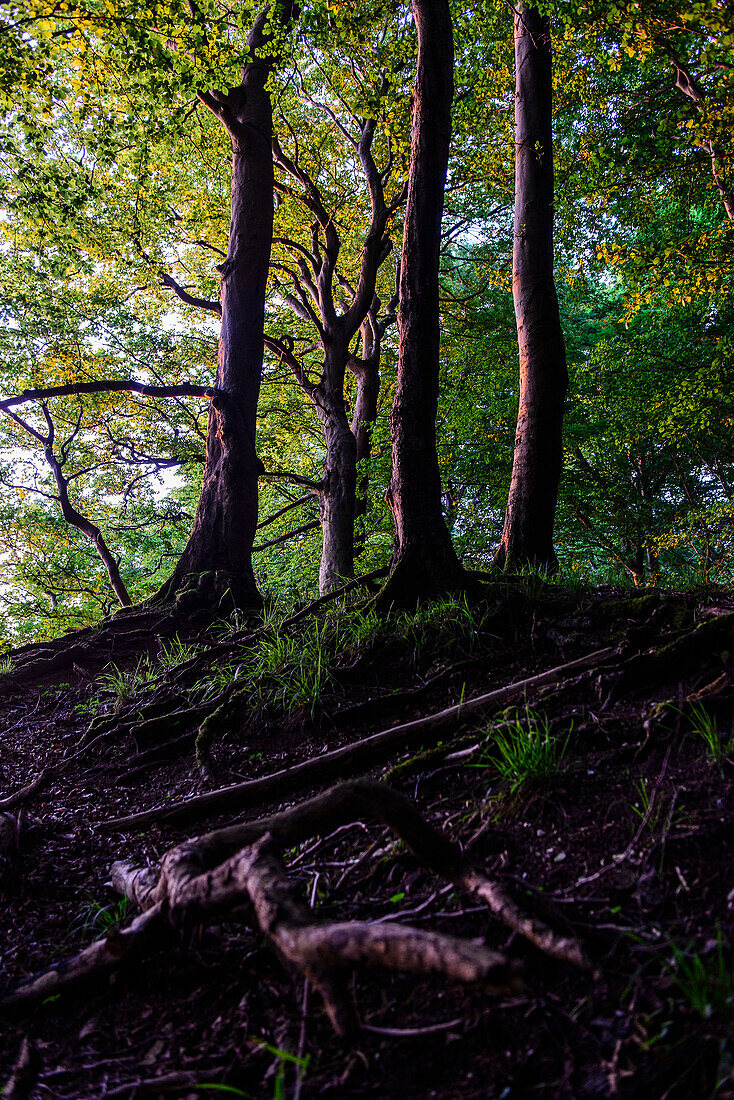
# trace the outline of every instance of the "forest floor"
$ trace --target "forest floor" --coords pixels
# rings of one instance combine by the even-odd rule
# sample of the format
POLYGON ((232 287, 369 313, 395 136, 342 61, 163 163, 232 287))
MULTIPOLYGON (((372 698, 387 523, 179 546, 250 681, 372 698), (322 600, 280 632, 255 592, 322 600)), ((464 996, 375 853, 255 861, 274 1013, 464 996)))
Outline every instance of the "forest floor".
POLYGON ((413 801, 422 814, 533 916, 582 942, 592 964, 587 970, 546 954, 509 929, 480 901, 428 870, 385 825, 368 818, 344 823, 289 848, 284 862, 318 921, 398 922, 483 943, 523 964, 522 984, 503 992, 432 976, 369 969, 349 976, 346 993, 359 1025, 348 1037, 337 1036, 312 984, 286 965, 240 910, 184 927, 80 981, 0 1015, 0 1083, 11 1097, 95 1097, 418 1098, 734 1097, 734 739, 734 593, 722 591, 669 592, 566 588, 533 578, 488 586, 481 601, 447 601, 380 619, 375 612, 328 602, 290 624, 271 620, 258 636, 242 621, 161 639, 152 625, 122 616, 119 629, 20 651, 0 683, 0 846, 0 994, 102 938, 112 956, 136 911, 107 885, 113 860, 155 865, 171 846, 222 824, 272 814, 358 774, 384 780, 413 801), (464 710, 357 753, 330 760, 325 753, 462 702, 464 710), (287 777, 230 793, 228 799, 167 816, 165 811, 200 794, 280 771, 287 777), (555 668, 561 671, 475 708, 470 700, 555 668), (150 809, 154 820, 108 823, 150 809), (310 759, 326 762, 299 773, 290 770, 310 759), (38 786, 12 799, 44 770, 38 786))

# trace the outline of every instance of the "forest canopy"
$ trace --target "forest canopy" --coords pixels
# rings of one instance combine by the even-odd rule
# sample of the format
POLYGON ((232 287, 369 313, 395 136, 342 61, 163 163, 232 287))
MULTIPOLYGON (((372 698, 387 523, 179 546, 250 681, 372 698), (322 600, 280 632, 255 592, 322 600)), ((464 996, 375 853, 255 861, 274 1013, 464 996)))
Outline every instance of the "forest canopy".
MULTIPOLYGON (((208 420, 219 399, 215 375, 245 289, 223 290, 231 271, 234 209, 252 193, 231 169, 254 123, 243 115, 256 100, 273 119, 261 189, 274 216, 264 263, 264 356, 249 348, 258 376, 256 446, 241 476, 259 484, 253 579, 262 596, 294 602, 388 563, 394 545, 390 420, 401 354, 398 325, 404 221, 410 218, 411 108, 418 45, 410 4, 272 4, 272 10, 203 0, 136 5, 112 0, 0 3, 3 197, 0 218, 0 550, 3 647, 84 625, 162 588, 184 554, 201 497, 208 420)), ((547 5, 553 45, 554 273, 568 378, 554 544, 561 576, 639 586, 732 582, 734 491, 732 238, 734 215, 734 28, 726 2, 579 1, 547 5)), ((518 409, 518 339, 512 301, 516 135, 512 8, 487 0, 472 10, 453 4, 454 63, 451 138, 441 225, 436 443, 443 519, 464 568, 490 569, 503 535, 518 409)), ((250 211, 250 224, 264 225, 271 214, 250 211)))

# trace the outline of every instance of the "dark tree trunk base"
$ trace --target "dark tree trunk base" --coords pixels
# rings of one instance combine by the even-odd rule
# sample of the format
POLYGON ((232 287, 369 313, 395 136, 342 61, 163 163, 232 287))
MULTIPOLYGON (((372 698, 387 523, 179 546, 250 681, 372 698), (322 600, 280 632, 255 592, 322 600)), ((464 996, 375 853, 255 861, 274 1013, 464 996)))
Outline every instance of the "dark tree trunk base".
POLYGON ((263 605, 263 599, 253 582, 251 574, 246 572, 238 573, 222 570, 214 570, 197 573, 187 573, 179 575, 178 570, 148 602, 147 606, 164 609, 171 608, 180 613, 193 614, 204 612, 215 618, 228 615, 235 610, 260 610, 263 605))
POLYGON ((414 608, 419 601, 471 589, 476 586, 471 576, 462 568, 454 554, 447 555, 446 560, 437 560, 435 553, 424 554, 419 546, 403 548, 398 558, 391 567, 388 577, 374 604, 379 608, 387 608, 392 605, 408 609, 414 608))

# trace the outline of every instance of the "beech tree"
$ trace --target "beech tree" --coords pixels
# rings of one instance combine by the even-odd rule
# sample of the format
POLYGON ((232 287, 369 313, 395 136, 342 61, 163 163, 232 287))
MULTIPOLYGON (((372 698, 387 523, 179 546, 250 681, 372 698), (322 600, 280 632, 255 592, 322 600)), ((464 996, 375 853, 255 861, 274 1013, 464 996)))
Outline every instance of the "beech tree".
MULTIPOLYGON (((175 572, 158 597, 165 601, 180 589, 199 588, 198 598, 210 605, 227 590, 239 605, 257 605, 261 602, 252 573, 251 552, 257 520, 257 478, 262 468, 255 453, 255 422, 262 368, 264 307, 272 237, 273 202, 272 109, 267 85, 293 12, 292 3, 279 1, 262 9, 247 37, 240 81, 225 92, 196 90, 197 100, 222 123, 230 139, 232 156, 231 218, 227 254, 221 267, 220 297, 222 317, 216 378, 211 397, 204 480, 192 532, 175 572)), ((170 72, 179 53, 185 54, 183 77, 171 78, 190 88, 192 80, 186 66, 195 67, 210 30, 206 16, 198 8, 193 14, 193 44, 188 51, 173 36, 160 45, 166 28, 142 18, 128 48, 149 78, 154 80, 156 63, 170 72)), ((126 47, 117 36, 130 30, 124 12, 115 12, 109 28, 109 17, 90 10, 75 19, 59 14, 59 22, 69 21, 69 31, 61 36, 62 58, 69 41, 81 39, 79 50, 82 65, 88 44, 80 24, 98 37, 110 31, 112 48, 100 47, 105 60, 126 47)), ((29 43, 49 61, 54 57, 55 25, 41 19, 37 24, 43 35, 40 47, 21 29, 30 22, 20 16, 12 28, 17 32, 19 59, 28 66, 29 43)), ((231 36, 227 17, 212 37, 231 36)), ((135 245, 145 258, 138 216, 135 245)), ((50 101, 58 94, 47 68, 50 101)))
POLYGON ((279 0, 259 14, 247 39, 247 51, 251 59, 244 65, 241 83, 225 92, 198 92, 198 98, 224 125, 232 144, 231 220, 227 256, 221 267, 220 303, 222 319, 215 386, 217 394, 212 398, 202 490, 190 538, 175 571, 158 598, 165 598, 194 580, 208 606, 215 596, 229 592, 238 606, 258 606, 261 601, 254 578, 251 556, 258 516, 257 481, 262 468, 255 449, 255 429, 264 350, 264 315, 273 226, 272 105, 266 85, 276 57, 266 52, 293 15, 292 0, 279 0))
MULTIPOLYGON (((521 10, 516 45, 525 94, 513 97, 505 7, 455 13, 456 83, 446 205, 442 215, 448 121, 445 77, 451 62, 438 6, 411 19, 405 4, 374 12, 347 4, 305 8, 296 46, 282 49, 280 7, 260 22, 261 45, 246 52, 252 12, 208 1, 196 9, 87 4, 48 13, 39 0, 2 4, 3 165, 8 177, 0 226, 3 396, 35 392, 35 405, 9 403, 3 422, 3 514, 16 516, 0 547, 20 584, 34 547, 39 554, 38 590, 60 604, 89 575, 67 623, 77 625, 114 606, 109 571, 93 560, 98 532, 119 572, 118 597, 143 600, 169 576, 197 507, 205 436, 188 437, 184 413, 200 415, 202 403, 158 393, 145 414, 143 400, 83 390, 92 380, 176 388, 189 380, 209 399, 209 461, 195 529, 162 599, 184 593, 215 607, 224 591, 243 604, 258 602, 251 552, 260 553, 262 590, 310 593, 322 527, 321 591, 354 571, 354 517, 366 507, 365 466, 373 460, 365 568, 383 566, 396 522, 394 573, 385 598, 410 600, 464 581, 445 528, 471 564, 485 568, 495 555, 513 456, 515 463, 499 562, 554 564, 553 514, 560 457, 563 361, 552 276, 553 245, 571 372, 581 380, 587 361, 613 371, 614 355, 592 354, 601 332, 645 309, 691 308, 691 340, 726 322, 731 280, 729 13, 719 0, 690 8, 663 0, 558 7, 555 151, 550 143, 550 46, 544 21, 521 43, 538 9, 521 10), (398 385, 390 443, 381 421, 373 435, 377 392, 385 409, 391 400, 393 359, 394 263, 382 262, 399 227, 398 197, 408 173, 409 94, 417 30, 422 45, 412 133, 411 199, 404 239, 398 385), (94 294, 103 279, 121 307, 106 336, 85 320, 60 335, 64 357, 36 352, 57 342, 56 334, 29 336, 35 354, 17 354, 37 308, 60 313, 94 294), (514 105, 519 113, 515 234, 515 308, 521 348, 521 409, 513 451, 515 345, 507 330, 514 105), (127 495, 126 482, 109 464, 135 455, 182 470, 185 483, 127 495), (266 68, 277 97, 270 169, 258 160, 236 111, 267 109, 266 68), (258 428, 264 473, 255 452, 253 411, 260 381, 263 273, 272 233, 264 329, 265 381, 258 428), (249 241, 246 209, 268 213, 264 178, 271 172, 276 195, 273 226, 249 241), (441 371, 438 375, 437 307, 430 279, 437 231, 442 242, 441 371), (57 474, 66 482, 67 516, 93 526, 57 538, 53 509, 62 503, 57 474), (35 447, 37 480, 17 477, 18 446, 35 447), (213 368, 219 326, 188 307, 201 306, 224 318, 218 378, 213 368), (588 300, 608 283, 614 318, 588 300), (160 531, 161 554, 155 553, 156 516, 177 513, 160 531), (267 484, 258 518, 254 514, 257 474, 267 484), (553 152, 559 184, 552 241, 553 152), (369 46, 388 27, 386 57, 369 46), (173 336, 193 349, 188 357, 172 352, 173 336), (89 354, 114 341, 117 357, 89 354), (60 583, 51 583, 56 540, 60 583), (255 523, 266 533, 251 549, 255 523), (145 541, 127 530, 145 523, 145 541)), ((692 554, 686 524, 694 510, 705 570, 726 569, 721 487, 709 486, 710 427, 696 423, 690 448, 660 449, 660 461, 645 458, 644 497, 602 517, 601 482, 623 484, 626 458, 581 417, 582 436, 569 435, 558 557, 599 564, 606 553, 640 584, 671 568, 670 539, 692 554), (676 496, 675 514, 667 517, 655 485, 676 496)))
POLYGON ((518 335, 520 367, 520 398, 511 481, 503 532, 495 560, 500 567, 513 568, 526 563, 550 567, 557 565, 553 542, 553 528, 562 461, 562 421, 568 377, 553 270, 553 151, 552 128, 552 61, 549 17, 534 7, 524 7, 514 15, 516 84, 515 103, 515 201, 513 261, 513 294, 518 335))
MULTIPOLYGON (((315 412, 324 448, 323 470, 315 477, 284 468, 282 460, 259 474, 266 482, 292 482, 318 501, 322 534, 320 589, 323 594, 354 573, 354 519, 365 510, 371 433, 377 413, 381 348, 385 333, 395 319, 394 275, 391 270, 378 286, 381 265, 393 251, 391 228, 403 204, 405 191, 398 138, 385 125, 386 106, 395 109, 398 75, 390 72, 392 37, 382 25, 377 35, 369 35, 363 18, 359 30, 365 41, 349 53, 361 79, 354 78, 346 103, 340 64, 347 48, 342 41, 332 45, 334 56, 314 72, 302 48, 292 62, 292 77, 299 85, 279 96, 273 152, 276 211, 266 310, 264 346, 273 361, 264 374, 265 385, 282 384, 284 371, 289 373, 315 412), (351 416, 345 398, 348 373, 355 380, 351 416)), ((222 315, 222 303, 191 293, 167 271, 162 280, 184 303, 222 315)), ((340 26, 341 39, 350 28, 340 26)))
POLYGON ((293 282, 287 300, 296 315, 315 325, 324 360, 317 381, 311 380, 302 360, 293 352, 293 343, 268 337, 267 344, 291 370, 299 386, 314 405, 322 429, 326 452, 323 475, 315 490, 318 495, 323 538, 319 577, 320 592, 326 593, 353 575, 355 517, 357 512, 357 462, 366 460, 379 387, 379 361, 382 338, 393 316, 389 305, 383 316, 376 288, 378 270, 392 248, 387 232, 389 221, 403 201, 401 188, 389 203, 385 198, 385 183, 391 167, 379 170, 372 151, 376 120, 364 119, 358 137, 350 139, 362 166, 370 197, 371 215, 363 240, 362 257, 356 285, 336 269, 342 240, 335 219, 329 215, 319 188, 299 164, 274 143, 275 164, 302 188, 301 201, 314 219, 314 228, 323 238, 323 249, 315 233, 309 249, 291 242, 295 263, 284 270, 293 282), (351 425, 345 407, 345 374, 349 369, 357 380, 357 396, 351 425), (362 355, 350 348, 357 332, 361 336, 362 355), (341 300, 337 309, 334 281, 338 282, 341 300))
POLYGON ((398 323, 400 342, 397 382, 391 417, 393 471, 387 497, 395 523, 395 544, 390 573, 381 597, 387 601, 408 602, 460 586, 464 578, 443 514, 435 428, 438 397, 439 361, 439 268, 442 218, 451 129, 451 109, 453 94, 453 31, 447 0, 413 0, 413 12, 418 38, 418 53, 412 122, 411 157, 400 273, 398 323))

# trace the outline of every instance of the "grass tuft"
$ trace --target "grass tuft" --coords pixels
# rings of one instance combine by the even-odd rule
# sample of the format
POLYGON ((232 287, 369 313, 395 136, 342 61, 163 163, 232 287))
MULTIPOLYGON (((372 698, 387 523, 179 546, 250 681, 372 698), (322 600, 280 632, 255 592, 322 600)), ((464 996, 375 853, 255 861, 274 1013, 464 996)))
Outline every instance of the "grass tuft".
POLYGON ((734 970, 731 950, 724 940, 720 927, 718 927, 716 940, 707 945, 708 950, 700 951, 693 939, 683 949, 671 942, 672 959, 668 968, 675 984, 694 1010, 704 1019, 716 1018, 726 1021, 734 1021, 734 970))
POLYGON ((520 788, 549 786, 563 771, 563 763, 571 731, 562 739, 553 735, 547 717, 527 707, 490 729, 491 742, 487 760, 509 784, 510 792, 515 794, 520 788))

